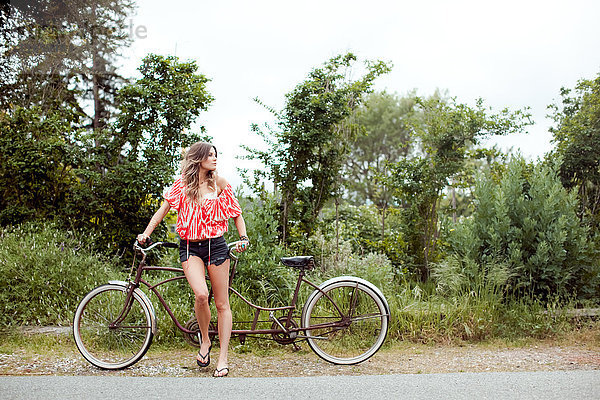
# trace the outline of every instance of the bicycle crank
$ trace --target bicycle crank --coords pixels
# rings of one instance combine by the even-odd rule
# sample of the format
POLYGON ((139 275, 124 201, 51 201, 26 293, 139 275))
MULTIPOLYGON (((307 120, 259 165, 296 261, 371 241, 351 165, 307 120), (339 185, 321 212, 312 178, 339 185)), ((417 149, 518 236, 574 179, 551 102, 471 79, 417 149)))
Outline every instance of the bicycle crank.
MULTIPOLYGON (((298 334, 297 330, 293 332, 283 332, 273 333, 272 336, 275 341, 280 344, 292 344, 296 339, 298 334)), ((287 328, 284 328, 284 325, 287 321, 287 317, 283 316, 277 319, 272 318, 273 322, 271 329, 281 329, 285 331, 298 328, 298 324, 292 319, 291 319, 287 328)))
MULTIPOLYGON (((185 325, 186 329, 191 331, 194 333, 183 333, 184 340, 192 346, 200 348, 200 342, 198 336, 199 329, 197 321, 195 317, 188 321, 185 325)), ((209 325, 209 331, 216 331, 216 325, 211 321, 209 325)), ((217 335, 210 334, 211 342, 215 337, 217 335)))

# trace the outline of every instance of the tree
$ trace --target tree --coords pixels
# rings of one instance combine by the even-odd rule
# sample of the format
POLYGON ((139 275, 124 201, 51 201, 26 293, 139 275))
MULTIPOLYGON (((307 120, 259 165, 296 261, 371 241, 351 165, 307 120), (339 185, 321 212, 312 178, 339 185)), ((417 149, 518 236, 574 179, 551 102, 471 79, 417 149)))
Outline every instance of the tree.
POLYGON ((0 223, 4 225, 14 224, 31 219, 55 219, 72 228, 99 232, 102 244, 116 250, 129 246, 133 236, 143 228, 158 205, 164 188, 173 179, 182 148, 207 137, 200 134, 184 133, 213 100, 206 89, 207 77, 196 73, 197 67, 194 62, 179 62, 177 58, 151 55, 144 59, 140 69, 143 77, 121 89, 118 95, 118 111, 115 123, 102 130, 77 129, 66 111, 60 109, 53 113, 36 108, 28 109, 17 107, 12 114, 0 114, 0 155, 1 159, 0 176, 0 223))
POLYGON ((207 109, 213 99, 206 89, 207 77, 196 73, 198 68, 195 62, 179 62, 177 58, 148 55, 143 61, 139 69, 143 77, 121 89, 117 96, 118 112, 115 125, 108 129, 93 132, 81 138, 81 157, 74 171, 78 178, 80 185, 73 186, 70 195, 74 205, 65 213, 65 217, 78 227, 100 231, 107 242, 122 248, 129 245, 136 232, 141 231, 158 206, 165 186, 173 180, 181 155, 182 149, 199 140, 210 140, 206 136, 186 132, 202 111, 207 109))
POLYGON ((556 127, 551 128, 556 149, 548 156, 550 160, 559 159, 561 179, 566 188, 576 190, 579 196, 579 216, 593 227, 592 232, 597 232, 600 227, 600 73, 595 80, 580 80, 574 90, 562 88, 561 92, 562 100, 562 107, 555 105, 551 106, 556 127))
POLYGON ((415 102, 412 96, 401 98, 394 94, 385 92, 367 94, 365 102, 360 108, 356 118, 357 124, 364 129, 364 134, 359 134, 353 144, 344 164, 343 173, 343 183, 349 201, 356 205, 365 204, 369 202, 377 206, 381 214, 381 229, 382 241, 385 234, 385 222, 386 210, 393 202, 393 197, 391 192, 380 177, 388 175, 388 163, 395 162, 408 155, 410 150, 410 133, 407 121, 411 116, 415 102))
POLYGON ((114 65, 119 49, 130 43, 124 20, 133 7, 133 1, 44 0, 37 2, 18 2, 0 9, 0 35, 7 40, 0 44, 4 56, 1 63, 0 104, 1 149, 0 191, 4 196, 0 203, 0 223, 9 224, 31 219, 56 218, 71 227, 100 231, 103 244, 116 248, 128 247, 135 232, 139 232, 156 206, 165 185, 172 180, 182 148, 204 137, 202 127, 199 134, 184 133, 213 100, 206 90, 207 77, 196 73, 196 63, 152 55, 145 58, 141 67, 142 78, 125 86, 114 65))
POLYGON ((16 2, 0 9, 0 32, 5 44, 0 49, 4 55, 1 69, 0 103, 4 109, 16 106, 28 107, 32 105, 40 106, 45 110, 51 110, 54 106, 69 104, 83 116, 89 117, 81 120, 91 129, 102 129, 106 127, 114 110, 115 94, 125 81, 116 71, 115 62, 121 48, 128 45, 130 41, 126 27, 126 18, 133 10, 133 1, 129 0, 116 2, 108 0, 43 0, 34 2, 16 2), (91 101, 92 115, 87 116, 87 101, 91 101))
POLYGON ((60 109, 50 112, 44 112, 38 107, 26 109, 18 107, 12 114, 0 114, 0 225, 15 225, 31 219, 52 218, 65 203, 71 186, 76 183, 72 170, 76 156, 76 149, 64 139, 65 132, 71 132, 71 124, 67 109, 60 109))
POLYGON ((311 233, 314 221, 325 203, 337 194, 340 188, 339 173, 349 149, 348 144, 356 134, 356 124, 352 117, 356 109, 362 102, 363 94, 369 92, 375 78, 391 69, 383 62, 366 62, 366 71, 360 79, 352 80, 348 78, 349 71, 357 59, 353 54, 349 53, 332 58, 321 68, 317 68, 310 73, 308 79, 296 86, 294 90, 286 95, 286 104, 281 113, 272 110, 278 119, 278 131, 262 132, 258 127, 254 127, 255 131, 264 138, 269 147, 267 151, 262 151, 245 147, 249 154, 247 158, 260 160, 266 168, 259 177, 265 177, 274 182, 281 196, 279 228, 281 240, 288 245, 291 220, 301 233, 307 236, 311 233))
POLYGON ((418 111, 411 125, 414 138, 422 147, 422 154, 390 164, 391 175, 387 181, 394 190, 398 201, 403 204, 405 236, 411 258, 407 260, 409 269, 424 281, 429 277, 429 263, 435 261, 437 256, 437 244, 440 232, 439 221, 439 205, 444 193, 444 189, 450 185, 452 179, 458 179, 468 157, 470 148, 477 145, 482 138, 491 135, 501 135, 522 130, 529 120, 529 115, 522 111, 511 112, 505 109, 499 114, 491 114, 484 108, 482 100, 478 100, 475 109, 465 104, 456 103, 456 99, 445 101, 434 97, 428 100, 417 99, 418 111))

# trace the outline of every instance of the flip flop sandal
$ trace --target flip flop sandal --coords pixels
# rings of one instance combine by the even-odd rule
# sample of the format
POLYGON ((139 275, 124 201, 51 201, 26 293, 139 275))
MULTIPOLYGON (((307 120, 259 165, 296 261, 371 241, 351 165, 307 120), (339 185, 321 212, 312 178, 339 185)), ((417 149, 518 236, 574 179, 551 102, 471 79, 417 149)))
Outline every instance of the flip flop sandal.
POLYGON ((210 365, 210 352, 212 348, 212 342, 211 345, 210 345, 207 353, 203 355, 200 351, 199 349, 198 354, 199 357, 200 355, 200 358, 208 360, 206 362, 202 362, 198 359, 196 359, 197 363, 199 367, 206 367, 210 365))
POLYGON ((226 367, 219 369, 215 369, 213 376, 214 377, 225 377, 227 376, 229 372, 229 368, 227 367, 226 367), (223 374, 220 373, 226 370, 227 372, 223 374))

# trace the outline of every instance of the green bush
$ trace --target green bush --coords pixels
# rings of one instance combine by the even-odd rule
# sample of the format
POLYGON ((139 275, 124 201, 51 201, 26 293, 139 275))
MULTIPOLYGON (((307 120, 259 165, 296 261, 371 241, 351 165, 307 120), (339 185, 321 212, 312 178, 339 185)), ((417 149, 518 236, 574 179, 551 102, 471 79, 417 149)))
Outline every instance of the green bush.
POLYGON ((321 235, 315 235, 311 240, 315 258, 317 265, 315 281, 319 282, 336 276, 349 275, 365 279, 378 287, 385 292, 391 292, 394 288, 393 284, 394 276, 394 270, 391 261, 387 258, 385 254, 376 253, 358 254, 354 252, 350 241, 340 241, 337 245, 335 239, 327 240, 321 235))
MULTIPOLYGON (((374 205, 353 206, 344 202, 338 209, 337 231, 341 240, 349 242, 352 246, 352 251, 356 254, 361 256, 371 253, 384 254, 393 266, 395 276, 402 276, 407 272, 406 267, 407 256, 406 251, 406 245, 401 232, 402 225, 401 216, 397 209, 390 208, 386 211, 385 226, 385 233, 382 238, 382 222, 381 211, 374 205)), ((323 208, 319 229, 326 241, 336 241, 336 212, 334 207, 323 208)), ((335 252, 335 247, 328 250, 335 252)), ((321 237, 317 234, 316 239, 321 237)))
POLYGON ((516 158, 509 163, 502 177, 496 177, 491 174, 480 176, 475 189, 476 208, 472 217, 459 223, 448 236, 449 254, 445 260, 434 267, 434 275, 442 287, 456 293, 469 288, 482 287, 495 291, 504 286, 506 293, 543 299, 557 295, 567 298, 575 294, 581 297, 590 297, 598 287, 598 260, 594 258, 593 246, 589 243, 586 228, 581 225, 576 213, 577 201, 574 193, 569 193, 564 189, 552 168, 542 164, 531 166, 526 164, 522 158, 516 158))
MULTIPOLYGON (((251 199, 238 197, 242 208, 250 243, 250 248, 239 256, 239 262, 236 272, 234 287, 238 288, 243 295, 257 304, 274 306, 285 305, 289 304, 295 283, 295 276, 294 272, 280 263, 280 258, 289 255, 283 247, 279 244, 277 228, 277 217, 276 212, 277 202, 272 194, 263 194, 262 198, 255 198, 251 199)), ((238 240, 236 227, 230 227, 228 237, 229 241, 238 240)))
POLYGON ((0 316, 0 326, 5 327, 17 325, 70 325, 76 308, 84 295, 96 286, 105 282, 115 275, 111 268, 111 262, 103 257, 92 252, 89 238, 76 236, 58 229, 53 224, 41 223, 37 225, 32 223, 5 229, 0 232, 0 302, 2 309, 0 316))

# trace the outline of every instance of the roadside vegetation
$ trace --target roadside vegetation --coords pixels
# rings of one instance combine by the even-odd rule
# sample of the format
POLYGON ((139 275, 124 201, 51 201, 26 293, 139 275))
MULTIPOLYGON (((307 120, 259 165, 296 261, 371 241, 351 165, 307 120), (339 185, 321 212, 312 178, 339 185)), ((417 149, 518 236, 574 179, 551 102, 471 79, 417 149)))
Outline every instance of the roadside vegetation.
MULTIPOLYGON (((257 169, 238 171, 246 180, 238 192, 252 245, 241 257, 235 288, 257 304, 280 305, 288 302, 296 277, 277 261, 284 255, 313 254, 318 264, 312 276, 316 282, 341 274, 357 275, 381 287, 392 307, 391 342, 450 343, 553 338, 581 329, 582 321, 566 316, 569 309, 598 307, 600 300, 600 77, 581 79, 574 88, 562 88, 560 102, 552 106, 554 151, 534 161, 483 144, 487 137, 525 132, 532 122, 528 110, 492 110, 480 99, 470 103, 439 91, 428 96, 373 90, 374 83, 393 68, 381 60, 361 60, 350 52, 323 61, 289 92, 280 111, 255 100, 273 113, 275 124, 248 127, 265 141, 261 148, 242 147, 257 169)), ((0 8, 0 44, 0 121, 0 327, 5 333, 24 325, 70 325, 77 303, 91 288, 110 279, 124 279, 132 263, 131 244, 162 200, 161 194, 177 172, 182 149, 198 140, 210 140, 203 127, 192 130, 214 99, 206 85, 210 78, 199 73, 196 61, 150 54, 141 61, 138 78, 120 77, 113 54, 128 45, 120 24, 92 31, 76 11, 53 15, 53 25, 37 18, 57 12, 47 0, 30 9, 0 8), (71 52, 57 54, 49 44, 58 39, 71 52), (44 49, 33 57, 28 50, 44 49), (103 43, 86 49, 88 43, 103 43)), ((192 294, 184 280, 163 287, 164 294, 181 322, 192 318, 192 294)), ((107 14, 122 22, 132 6, 102 2, 95 10, 99 24, 108 24, 107 14)), ((158 306, 160 324, 158 342, 166 346, 180 342, 179 333, 158 306)), ((243 302, 231 299, 235 317, 253 319, 243 302)), ((158 254, 154 262, 178 265, 176 251, 158 254)), ((161 224, 154 239, 168 238, 166 224, 161 224)))

